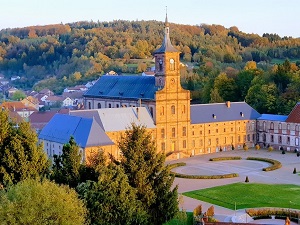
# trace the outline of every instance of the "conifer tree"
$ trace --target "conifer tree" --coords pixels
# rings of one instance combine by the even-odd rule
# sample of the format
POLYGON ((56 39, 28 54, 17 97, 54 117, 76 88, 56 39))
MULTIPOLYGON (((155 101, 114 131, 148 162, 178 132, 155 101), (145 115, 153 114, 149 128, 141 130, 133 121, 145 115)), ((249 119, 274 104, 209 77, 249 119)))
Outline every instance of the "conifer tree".
POLYGON ((53 169, 51 177, 56 182, 62 184, 66 184, 70 186, 71 187, 76 187, 80 181, 80 177, 81 161, 82 157, 79 151, 79 146, 77 145, 75 140, 73 136, 71 136, 69 142, 64 145, 62 151, 62 155, 60 156, 55 156, 54 159, 53 169))
POLYGON ((142 202, 145 209, 150 217, 149 224, 155 224, 159 225, 173 218, 176 214, 178 212, 177 187, 171 189, 174 179, 174 177, 170 175, 170 168, 164 165, 165 161, 165 155, 156 152, 156 148, 151 136, 151 133, 147 132, 145 127, 133 124, 125 133, 118 145, 120 150, 122 151, 123 157, 120 164, 124 169, 126 175, 127 175, 129 183, 137 192, 137 198, 142 202))
POLYGON ((35 131, 31 129, 30 125, 26 122, 22 122, 17 124, 10 119, 7 111, 1 111, 0 114, 0 186, 6 187, 8 185, 17 183, 28 178, 36 178, 40 176, 44 176, 48 172, 49 164, 47 157, 43 149, 42 145, 38 144, 38 139, 35 131))

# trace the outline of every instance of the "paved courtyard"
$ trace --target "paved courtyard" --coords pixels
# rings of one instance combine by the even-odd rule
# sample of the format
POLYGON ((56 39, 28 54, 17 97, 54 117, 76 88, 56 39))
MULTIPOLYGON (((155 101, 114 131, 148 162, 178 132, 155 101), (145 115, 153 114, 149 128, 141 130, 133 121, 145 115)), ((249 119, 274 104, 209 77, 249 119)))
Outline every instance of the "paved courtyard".
MULTIPOLYGON (((190 158, 180 159, 169 163, 185 162, 186 166, 173 169, 173 171, 184 174, 199 175, 227 174, 230 173, 238 173, 240 177, 221 179, 191 179, 175 178, 174 185, 178 185, 178 192, 181 193, 193 190, 195 190, 239 182, 244 182, 247 175, 250 182, 274 184, 293 184, 300 185, 300 176, 292 173, 295 167, 300 173, 300 157, 297 157, 295 153, 291 152, 287 152, 284 154, 277 150, 270 152, 264 149, 258 150, 251 149, 247 151, 241 150, 236 150, 209 154, 196 156, 190 158), (281 162, 282 166, 280 169, 268 172, 262 171, 262 168, 269 166, 269 163, 249 160, 244 160, 249 156, 253 157, 268 158, 277 160, 281 162), (233 160, 213 162, 208 159, 215 157, 225 157, 228 156, 238 156, 242 157, 242 160, 233 160)), ((234 211, 229 209, 214 205, 216 217, 220 221, 229 221, 234 216, 244 217, 244 210, 234 211)), ((206 211, 212 204, 193 199, 182 195, 182 202, 179 206, 187 211, 192 211, 197 205, 202 204, 203 211, 206 211)), ((273 221, 272 224, 281 223, 277 221, 273 221)), ((245 218, 249 222, 249 218, 245 218)))

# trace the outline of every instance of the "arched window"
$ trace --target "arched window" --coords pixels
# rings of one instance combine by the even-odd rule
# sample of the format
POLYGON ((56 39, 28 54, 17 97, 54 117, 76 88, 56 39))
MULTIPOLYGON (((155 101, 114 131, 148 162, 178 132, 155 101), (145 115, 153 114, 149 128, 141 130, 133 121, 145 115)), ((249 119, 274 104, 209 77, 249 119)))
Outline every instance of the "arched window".
POLYGON ((108 108, 111 108, 111 103, 109 103, 108 106, 108 108))
POLYGON ((88 102, 88 108, 91 109, 91 102, 88 102))
POLYGON ((171 107, 171 114, 175 114, 175 106, 173 104, 171 107))
POLYGON ((295 131, 299 131, 299 126, 297 124, 295 127, 295 131))
POLYGON ((266 131, 266 122, 264 120, 263 125, 263 131, 266 131))
POLYGON ((274 124, 275 123, 271 122, 270 127, 271 130, 274 130, 274 124))
POLYGON ((282 129, 282 125, 283 124, 279 123, 278 128, 280 131, 282 129))
POLYGON ((160 115, 164 115, 164 108, 165 107, 161 106, 160 115))
POLYGON ((186 108, 184 104, 183 107, 182 113, 185 114, 186 108))
POLYGON ((98 103, 98 109, 102 108, 101 107, 101 103, 98 103))
POLYGON ((290 128, 290 124, 287 124, 287 129, 289 132, 290 128))

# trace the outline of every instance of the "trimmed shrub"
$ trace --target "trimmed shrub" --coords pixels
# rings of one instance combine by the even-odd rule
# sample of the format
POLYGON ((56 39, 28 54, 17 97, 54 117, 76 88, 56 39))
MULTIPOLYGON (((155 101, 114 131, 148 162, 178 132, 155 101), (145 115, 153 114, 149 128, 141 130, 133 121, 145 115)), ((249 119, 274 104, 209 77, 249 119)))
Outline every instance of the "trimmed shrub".
POLYGON ((240 176, 236 173, 227 174, 217 175, 191 175, 183 174, 172 172, 170 173, 176 175, 174 176, 179 178, 196 179, 217 179, 230 178, 236 177, 240 176))
POLYGON ((285 150, 282 150, 282 154, 285 154, 285 150))
POLYGON ((297 173, 296 168, 294 168, 293 173, 294 174, 296 174, 297 173))
POLYGON ((260 145, 258 144, 256 144, 255 147, 256 150, 259 150, 260 149, 260 145))
POLYGON ((244 143, 243 146, 243 148, 246 152, 248 150, 248 146, 244 143))
POLYGON ((233 151, 235 149, 234 145, 232 145, 231 148, 233 151))
POLYGON ((282 165, 279 161, 271 159, 265 158, 249 157, 247 157, 247 160, 254 160, 267 162, 273 164, 270 166, 262 169, 262 170, 267 172, 268 171, 272 171, 278 169, 282 167, 282 165))
POLYGON ((169 164, 169 168, 171 169, 183 166, 186 166, 186 163, 182 162, 178 162, 180 163, 169 164))
POLYGON ((299 157, 300 155, 299 151, 298 153, 297 151, 297 157, 299 157))
POLYGON ((193 215, 196 216, 200 216, 202 213, 202 205, 201 204, 197 206, 193 211, 193 215))
POLYGON ((235 157, 222 157, 210 158, 209 161, 216 161, 231 160, 241 160, 242 158, 238 156, 233 156, 235 157))
POLYGON ((268 149, 269 152, 273 151, 273 147, 271 146, 269 146, 268 149))
POLYGON ((249 181, 249 179, 247 175, 245 181, 247 184, 249 181))

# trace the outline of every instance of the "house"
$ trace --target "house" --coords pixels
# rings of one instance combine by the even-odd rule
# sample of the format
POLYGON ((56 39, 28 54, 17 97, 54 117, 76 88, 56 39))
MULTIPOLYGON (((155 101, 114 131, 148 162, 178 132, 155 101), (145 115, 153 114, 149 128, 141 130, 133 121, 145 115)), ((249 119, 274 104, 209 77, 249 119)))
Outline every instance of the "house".
POLYGON ((88 162, 89 157, 99 151, 110 152, 112 147, 113 143, 108 137, 98 123, 92 118, 85 118, 77 116, 61 114, 55 114, 48 124, 43 128, 38 137, 40 143, 43 143, 44 149, 48 156, 51 158, 55 155, 62 155, 62 149, 64 144, 68 143, 71 136, 73 136, 76 142, 80 149, 80 153, 82 154, 82 160, 88 162))
POLYGON ((62 96, 51 95, 47 97, 44 102, 45 102, 45 106, 50 106, 61 107, 64 99, 62 96))
POLYGON ((48 89, 41 89, 43 90, 39 91, 39 94, 44 95, 51 96, 55 94, 50 90, 48 89))
POLYGON ((33 107, 37 110, 39 110, 40 106, 39 108, 39 101, 38 99, 31 96, 26 97, 25 99, 21 100, 22 104, 23 102, 25 106, 29 106, 33 107))
POLYGON ((40 132, 44 127, 45 125, 49 123, 49 122, 53 117, 54 115, 58 113, 61 114, 69 114, 69 110, 59 109, 61 110, 55 111, 41 111, 33 112, 29 117, 29 121, 31 125, 32 128, 36 130, 37 133, 41 133, 40 132))
POLYGON ((18 92, 18 89, 13 87, 10 88, 6 91, 7 95, 7 97, 12 97, 17 90, 18 92))
POLYGON ((71 98, 67 97, 66 98, 62 97, 63 101, 62 102, 62 106, 65 107, 73 106, 74 104, 73 105, 74 102, 71 98))
POLYGON ((74 87, 69 87, 64 89, 64 92, 84 92, 88 90, 88 88, 84 85, 77 85, 74 87))
POLYGON ((16 102, 3 102, 0 106, 1 108, 6 109, 11 112, 15 112, 19 114, 23 119, 27 121, 29 116, 34 112, 38 110, 31 106, 25 106, 25 104, 19 101, 14 101, 16 102))
POLYGON ((75 105, 82 104, 83 102, 83 96, 84 92, 63 92, 62 94, 63 98, 69 98, 73 101, 73 105, 75 105))

